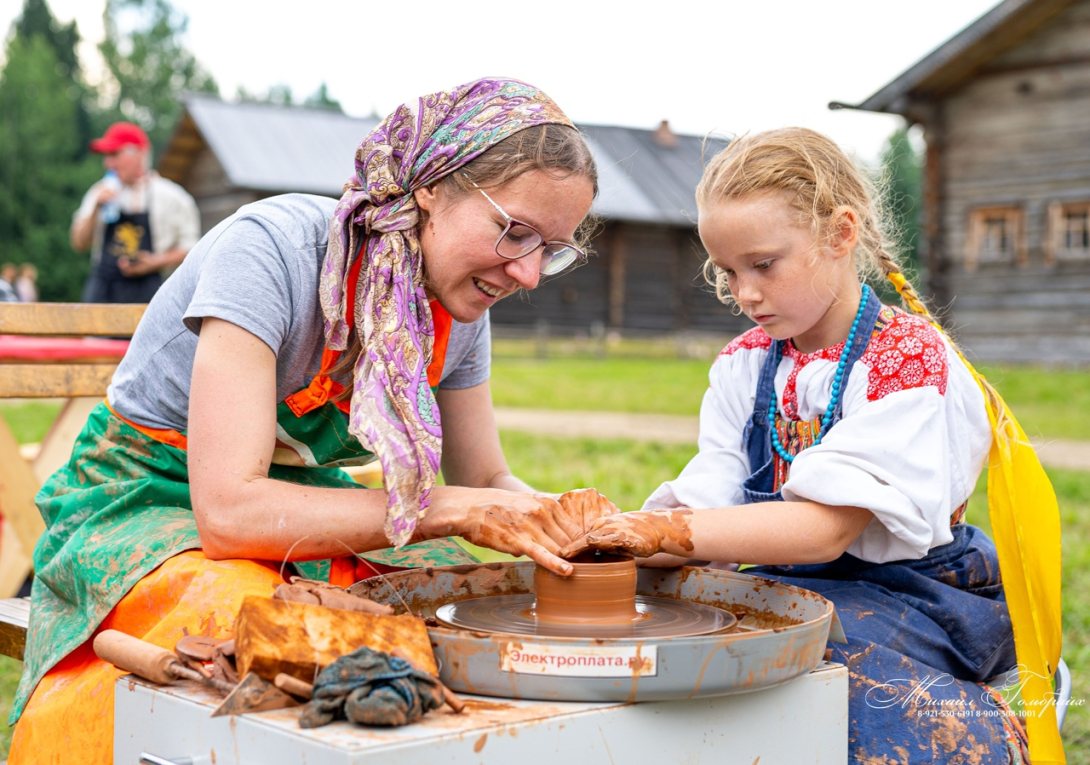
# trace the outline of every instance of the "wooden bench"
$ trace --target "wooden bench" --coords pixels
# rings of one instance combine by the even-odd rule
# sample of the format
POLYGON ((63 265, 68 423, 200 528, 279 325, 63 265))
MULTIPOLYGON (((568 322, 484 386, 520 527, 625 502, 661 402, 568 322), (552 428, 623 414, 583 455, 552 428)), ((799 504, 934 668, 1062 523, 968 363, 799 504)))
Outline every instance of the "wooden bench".
POLYGON ((0 654, 22 658, 30 603, 25 599, 13 598, 31 571, 31 552, 44 526, 33 499, 41 483, 69 457, 74 441, 92 408, 102 401, 113 373, 143 313, 145 305, 99 305, 48 303, 0 303, 0 399, 64 399, 63 407, 31 460, 27 460, 5 420, 0 417, 0 599, 0 654))

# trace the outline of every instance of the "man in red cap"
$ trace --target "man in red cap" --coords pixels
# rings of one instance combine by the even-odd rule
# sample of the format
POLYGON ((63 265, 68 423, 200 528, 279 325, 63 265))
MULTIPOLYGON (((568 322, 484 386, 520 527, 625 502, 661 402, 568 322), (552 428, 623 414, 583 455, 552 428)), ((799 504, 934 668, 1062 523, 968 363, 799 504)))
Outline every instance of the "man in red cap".
POLYGON ((109 303, 144 303, 152 298, 167 273, 180 263, 201 234, 196 202, 182 187, 162 177, 149 167, 151 145, 146 133, 134 123, 118 122, 109 126, 103 136, 90 142, 90 148, 102 156, 107 175, 89 189, 74 217, 70 233, 71 245, 78 251, 91 249, 92 267, 82 298, 86 302, 109 303))

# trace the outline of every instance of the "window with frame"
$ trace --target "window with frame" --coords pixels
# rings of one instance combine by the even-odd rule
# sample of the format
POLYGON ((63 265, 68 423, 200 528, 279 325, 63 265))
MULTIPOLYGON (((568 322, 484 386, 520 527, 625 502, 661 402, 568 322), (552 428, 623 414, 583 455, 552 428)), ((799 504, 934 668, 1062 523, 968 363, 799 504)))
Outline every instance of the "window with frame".
POLYGON ((1023 210, 1017 206, 979 207, 969 212, 969 229, 964 257, 965 269, 973 270, 982 264, 996 263, 1024 265, 1027 261, 1023 210))
POLYGON ((1049 263, 1064 260, 1090 259, 1090 200, 1073 202, 1056 202, 1049 206, 1049 228, 1046 252, 1046 257, 1049 263))

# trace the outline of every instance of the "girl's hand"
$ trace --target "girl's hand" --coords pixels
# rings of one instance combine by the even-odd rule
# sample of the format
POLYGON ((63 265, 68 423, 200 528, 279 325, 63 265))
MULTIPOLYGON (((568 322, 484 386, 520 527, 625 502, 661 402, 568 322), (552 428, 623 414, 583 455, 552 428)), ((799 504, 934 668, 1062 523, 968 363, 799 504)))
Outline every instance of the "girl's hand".
POLYGON ((559 550, 560 557, 569 559, 588 549, 631 554, 636 557, 646 558, 660 552, 687 557, 693 550, 690 526, 691 510, 657 510, 620 513, 601 517, 592 523, 586 534, 559 550))
POLYGON ((582 488, 568 491, 556 497, 561 507, 562 512, 558 521, 569 535, 569 541, 573 541, 585 535, 600 517, 620 513, 619 507, 595 489, 591 488, 582 488))
POLYGON ((433 496, 433 503, 418 533, 419 539, 458 534, 475 544, 515 555, 525 555, 552 572, 565 577, 572 572, 571 565, 556 554, 563 546, 582 536, 597 518, 617 511, 617 507, 594 489, 585 489, 568 492, 558 498, 548 495, 492 489, 473 489, 450 486, 437 488, 433 496))

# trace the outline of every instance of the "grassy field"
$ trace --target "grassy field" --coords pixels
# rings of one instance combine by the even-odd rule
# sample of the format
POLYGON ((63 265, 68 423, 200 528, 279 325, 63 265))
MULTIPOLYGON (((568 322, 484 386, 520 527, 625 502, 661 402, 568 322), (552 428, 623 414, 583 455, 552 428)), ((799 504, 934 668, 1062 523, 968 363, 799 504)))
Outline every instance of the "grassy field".
MULTIPOLYGON (((640 351, 611 349, 601 358, 602 346, 585 346, 560 353, 550 348, 545 358, 531 358, 498 342, 493 381, 495 399, 498 405, 544 408, 695 414, 706 383, 707 359, 714 358, 715 349, 702 349, 697 360, 672 358, 673 346, 644 354, 652 358, 639 358, 640 351)), ((515 473, 543 490, 560 491, 577 486, 594 486, 623 507, 637 507, 657 484, 676 475, 692 454, 691 447, 592 439, 550 439, 506 431, 501 437, 515 473)), ((1060 500, 1064 529, 1063 552, 1065 627, 1065 657, 1076 680, 1073 697, 1083 705, 1070 707, 1064 735, 1069 764, 1090 765, 1090 711, 1086 707, 1087 692, 1078 684, 1090 674, 1090 472, 1049 470, 1060 500)), ((1004 367, 985 370, 1000 388, 1030 434, 1056 438, 1090 438, 1090 380, 1085 373, 1004 367)), ((0 412, 23 442, 40 440, 56 407, 48 402, 0 406, 0 412)), ((0 716, 5 718, 21 664, 0 656, 0 716)), ((971 501, 970 521, 988 527, 983 495, 971 501)), ((7 754, 8 731, 0 729, 0 760, 7 754)))
MULTIPOLYGON (((719 349, 706 341, 685 346, 680 359, 677 343, 621 342, 609 347, 584 341, 552 342, 543 357, 536 353, 532 344, 498 340, 494 351, 492 386, 496 406, 551 409, 695 415, 707 386, 709 367, 719 349)), ((1018 366, 981 366, 980 371, 996 386, 1016 415, 1029 436, 1090 440, 1090 377, 1086 370, 1052 369, 1018 366)))

